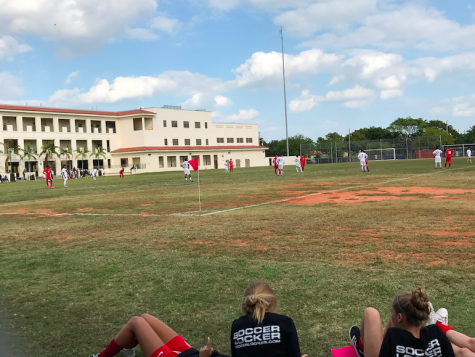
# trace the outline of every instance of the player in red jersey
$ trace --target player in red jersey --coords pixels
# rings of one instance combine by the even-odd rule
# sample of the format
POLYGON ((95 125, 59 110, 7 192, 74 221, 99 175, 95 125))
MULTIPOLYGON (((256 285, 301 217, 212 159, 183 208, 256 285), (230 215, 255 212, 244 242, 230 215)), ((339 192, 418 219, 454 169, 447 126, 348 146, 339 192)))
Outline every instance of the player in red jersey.
POLYGON ((119 170, 119 174, 120 178, 124 178, 124 173, 125 169, 124 168, 121 168, 120 172, 119 170))
POLYGON ((229 166, 230 172, 233 172, 234 164, 231 158, 229 161, 229 166))
POLYGON ((43 173, 45 176, 48 189, 49 188, 54 188, 52 181, 52 175, 51 168, 48 166, 46 166, 45 171, 44 169, 43 173))
POLYGON ((445 163, 444 168, 447 168, 447 164, 449 164, 449 169, 451 166, 451 162, 452 156, 454 153, 450 148, 445 151, 445 163))
POLYGON ((302 172, 303 172, 306 164, 306 160, 305 156, 302 155, 300 158, 302 172))
POLYGON ((278 165, 277 161, 278 157, 277 155, 273 158, 273 162, 275 171, 275 175, 277 175, 278 165))

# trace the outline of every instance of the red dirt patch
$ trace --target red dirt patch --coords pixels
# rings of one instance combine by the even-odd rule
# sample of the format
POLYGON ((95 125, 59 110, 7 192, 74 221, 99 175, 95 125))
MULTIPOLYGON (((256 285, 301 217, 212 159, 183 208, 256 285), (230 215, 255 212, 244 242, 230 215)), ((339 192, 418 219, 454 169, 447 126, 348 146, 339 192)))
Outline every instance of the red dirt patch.
POLYGON ((86 208, 79 208, 78 207, 77 212, 90 212, 94 209, 92 207, 88 207, 86 208))
POLYGON ((155 202, 156 201, 152 201, 148 202, 144 202, 142 205, 141 203, 142 208, 144 206, 150 206, 154 204, 155 202))
POLYGON ((443 243, 443 245, 448 246, 459 246, 468 247, 473 245, 470 241, 466 240, 462 240, 458 241, 447 241, 443 243))
POLYGON ((432 266, 445 265, 448 263, 444 260, 442 259, 437 259, 433 261, 428 264, 428 266, 432 266))
POLYGON ((32 210, 29 208, 21 208, 19 209, 9 210, 5 211, 5 213, 14 214, 24 214, 29 212, 32 210))
POLYGON ((307 193, 309 194, 313 192, 309 191, 299 191, 285 190, 281 190, 283 191, 279 191, 279 193, 284 194, 303 194, 307 193))
POLYGON ((444 188, 418 187, 377 187, 373 190, 368 190, 344 191, 346 190, 325 192, 325 195, 321 194, 314 194, 303 198, 299 198, 286 202, 286 204, 299 205, 312 205, 330 202, 340 204, 349 204, 373 201, 398 200, 419 200, 418 194, 439 195, 443 193, 450 194, 454 194, 475 193, 475 190, 456 189, 444 188), (333 194, 333 197, 328 197, 327 194, 333 194), (336 194, 339 198, 334 198, 336 194))

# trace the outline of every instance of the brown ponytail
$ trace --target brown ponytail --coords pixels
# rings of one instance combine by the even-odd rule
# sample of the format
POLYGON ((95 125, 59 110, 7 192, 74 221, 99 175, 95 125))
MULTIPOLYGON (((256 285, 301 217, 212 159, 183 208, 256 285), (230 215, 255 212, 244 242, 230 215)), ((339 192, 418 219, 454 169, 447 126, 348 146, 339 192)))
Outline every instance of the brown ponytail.
POLYGON ((266 312, 270 309, 274 309, 277 305, 277 300, 275 295, 271 287, 267 283, 263 282, 254 282, 249 285, 246 290, 244 294, 244 298, 242 302, 242 308, 243 312, 247 315, 252 315, 253 318, 257 320, 259 324, 263 321, 266 312))
POLYGON ((394 298, 392 305, 395 312, 401 313, 406 316, 407 321, 409 325, 421 327, 425 324, 429 317, 430 312, 429 305, 429 300, 427 294, 420 288, 419 288, 411 292, 405 292, 401 293, 394 298))

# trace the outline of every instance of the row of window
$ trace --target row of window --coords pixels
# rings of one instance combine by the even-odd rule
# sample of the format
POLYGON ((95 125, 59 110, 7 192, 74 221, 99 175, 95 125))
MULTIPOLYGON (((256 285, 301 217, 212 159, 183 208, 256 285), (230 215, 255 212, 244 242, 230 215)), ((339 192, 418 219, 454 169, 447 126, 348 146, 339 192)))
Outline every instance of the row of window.
MULTIPOLYGON (((176 128, 178 127, 178 121, 171 121, 171 127, 176 128)), ((188 121, 184 121, 183 123, 183 127, 186 128, 190 128, 190 122, 188 121)), ((201 122, 195 122, 195 128, 201 128, 201 122)), ((167 120, 163 120, 163 127, 167 127, 167 120)), ((204 128, 206 129, 208 128, 208 124, 206 121, 204 124, 204 128)))
MULTIPOLYGON (((167 156, 167 167, 176 167, 178 166, 177 161, 177 157, 175 156, 167 156)), ((203 164, 207 166, 211 165, 211 155, 203 155, 203 164)), ((163 156, 159 156, 159 168, 164 168, 164 158, 163 156)), ((179 161, 180 165, 184 160, 184 159, 188 160, 188 156, 180 156, 179 161)), ((200 166, 201 165, 201 161, 199 155, 195 156, 192 156, 191 159, 198 158, 198 162, 200 166)))
MULTIPOLYGON (((244 138, 236 138, 236 143, 244 143, 244 138)), ((227 144, 234 143, 234 138, 227 138, 227 144)), ((224 143, 224 138, 217 138, 217 143, 224 143)), ((252 138, 246 138, 246 143, 251 143, 253 142, 252 138)))

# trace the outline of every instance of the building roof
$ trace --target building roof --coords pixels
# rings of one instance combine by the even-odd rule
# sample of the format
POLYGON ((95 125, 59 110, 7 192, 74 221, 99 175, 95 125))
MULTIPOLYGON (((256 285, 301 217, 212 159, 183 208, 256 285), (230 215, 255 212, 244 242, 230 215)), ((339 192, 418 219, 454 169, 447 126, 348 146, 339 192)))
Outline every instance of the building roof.
POLYGON ((123 148, 116 150, 112 151, 112 153, 125 153, 129 152, 152 151, 192 151, 215 150, 239 150, 248 149, 246 150, 253 149, 268 149, 268 147, 260 146, 163 146, 159 147, 143 147, 123 148))
POLYGON ((137 114, 155 114, 155 113, 141 109, 132 110, 116 112, 108 111, 87 110, 83 110, 60 108, 37 107, 29 106, 24 106, 8 105, 0 104, 0 110, 22 111, 37 112, 48 112, 52 113, 73 114, 90 114, 94 115, 115 116, 121 116, 137 114))

